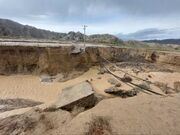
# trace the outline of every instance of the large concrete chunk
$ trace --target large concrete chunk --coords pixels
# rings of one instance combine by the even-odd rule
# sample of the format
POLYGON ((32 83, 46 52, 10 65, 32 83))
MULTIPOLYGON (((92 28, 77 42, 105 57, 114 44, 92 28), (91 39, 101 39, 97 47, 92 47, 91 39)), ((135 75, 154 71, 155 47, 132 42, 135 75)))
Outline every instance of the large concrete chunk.
POLYGON ((74 86, 63 89, 61 95, 59 97, 57 102, 56 103, 56 107, 59 108, 71 111, 74 107, 80 107, 89 108, 93 106, 94 106, 95 102, 96 102, 96 98, 95 98, 93 89, 91 85, 87 82, 83 82, 81 83, 80 83, 74 86))
POLYGON ((71 54, 78 54, 82 52, 83 51, 81 47, 82 46, 76 45, 74 45, 72 49, 71 54))

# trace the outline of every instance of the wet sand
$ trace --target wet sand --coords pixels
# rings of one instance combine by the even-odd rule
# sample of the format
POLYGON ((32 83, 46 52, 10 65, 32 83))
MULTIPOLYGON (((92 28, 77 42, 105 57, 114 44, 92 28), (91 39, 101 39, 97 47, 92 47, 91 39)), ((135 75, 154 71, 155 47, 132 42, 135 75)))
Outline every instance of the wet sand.
MULTIPOLYGON (((107 82, 103 80, 106 78, 104 78, 101 80, 97 79, 98 75, 97 76, 98 71, 97 68, 92 68, 87 72, 80 76, 72 80, 66 81, 68 82, 61 82, 63 83, 57 82, 47 83, 41 82, 40 77, 31 75, 18 75, 4 76, 0 76, 0 97, 1 99, 8 98, 20 98, 29 99, 46 103, 52 102, 56 100, 62 89, 69 86, 74 85, 83 81, 87 80, 91 80, 92 77, 94 81, 94 82, 91 83, 95 84, 95 88, 99 90, 99 91, 104 90, 104 89, 109 87, 111 85, 107 82), (103 86, 102 84, 103 82, 103 86)), ((104 77, 106 76, 110 76, 108 75, 104 75, 104 77)))
MULTIPOLYGON (((89 70, 89 71, 78 77, 74 79, 70 80, 66 82, 57 82, 47 83, 41 82, 40 77, 31 75, 18 75, 4 76, 0 76, 0 97, 1 99, 12 98, 12 99, 17 98, 29 99, 46 103, 50 103, 55 101, 60 93, 62 89, 72 85, 74 85, 81 82, 86 80, 90 80, 94 88, 97 93, 102 94, 106 96, 111 96, 105 93, 104 94, 104 90, 112 86, 107 80, 109 79, 107 78, 112 78, 112 75, 107 74, 101 75, 98 74, 98 67, 94 67, 89 70), (100 77, 101 79, 98 78, 100 77)), ((180 80, 180 73, 174 72, 175 73, 157 72, 152 72, 148 73, 139 73, 138 76, 143 78, 145 79, 150 75, 153 77, 148 79, 153 82, 157 81, 167 83, 169 87, 173 87, 173 83, 180 80)), ((121 89, 130 89, 130 87, 121 82, 122 86, 121 89)), ((121 76, 125 74, 118 72, 115 73, 121 76)))

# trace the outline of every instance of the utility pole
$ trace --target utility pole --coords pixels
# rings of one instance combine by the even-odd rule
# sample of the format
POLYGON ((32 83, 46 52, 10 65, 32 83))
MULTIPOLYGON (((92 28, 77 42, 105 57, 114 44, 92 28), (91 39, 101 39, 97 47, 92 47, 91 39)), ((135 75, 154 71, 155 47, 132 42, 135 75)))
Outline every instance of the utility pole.
POLYGON ((89 27, 85 25, 83 26, 84 32, 84 50, 86 47, 86 28, 89 27))

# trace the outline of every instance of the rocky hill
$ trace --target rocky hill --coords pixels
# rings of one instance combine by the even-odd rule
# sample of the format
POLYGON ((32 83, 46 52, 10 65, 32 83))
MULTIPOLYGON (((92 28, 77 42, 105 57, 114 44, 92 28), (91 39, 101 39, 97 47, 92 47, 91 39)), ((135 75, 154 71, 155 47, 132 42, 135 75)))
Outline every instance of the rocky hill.
MULTIPOLYGON (((0 19, 0 37, 3 38, 16 38, 41 39, 59 40, 72 41, 83 41, 84 37, 83 39, 84 35, 82 33, 78 32, 60 33, 50 31, 36 28, 31 26, 21 24, 10 20, 4 19, 0 19)), ((96 35, 86 36, 87 41, 92 43, 103 43, 118 44, 122 44, 123 42, 123 41, 112 35, 107 34, 104 34, 100 35, 96 35)))
POLYGON ((57 39, 62 37, 66 34, 62 33, 57 33, 45 30, 39 29, 36 28, 31 26, 19 24, 19 23, 9 20, 5 19, 4 19, 0 19, 0 35, 1 37, 18 38, 29 38, 46 39, 57 39))
POLYGON ((90 42, 101 43, 106 43, 119 44, 123 44, 123 41, 118 38, 115 36, 107 34, 97 34, 93 35, 90 35, 87 40, 90 42))

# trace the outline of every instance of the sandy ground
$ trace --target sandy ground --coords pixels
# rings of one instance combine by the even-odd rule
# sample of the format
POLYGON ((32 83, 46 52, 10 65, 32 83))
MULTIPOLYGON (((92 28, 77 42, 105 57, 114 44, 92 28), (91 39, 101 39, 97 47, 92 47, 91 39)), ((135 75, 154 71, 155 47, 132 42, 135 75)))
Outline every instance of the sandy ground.
POLYGON ((92 68, 81 76, 72 80, 70 80, 66 82, 61 83, 57 82, 47 83, 41 82, 40 77, 36 76, 28 75, 22 75, 4 76, 0 76, 0 98, 18 98, 31 99, 35 101, 38 101, 46 103, 52 102, 57 99, 58 93, 59 95, 62 89, 72 85, 74 85, 83 81, 93 79, 93 82, 92 82, 94 86, 97 91, 102 92, 104 89, 110 87, 108 86, 112 86, 106 81, 103 81, 110 76, 108 74, 104 75, 103 79, 97 79, 98 76, 102 76, 101 75, 97 75, 98 71, 97 68, 92 68), (102 84, 103 82, 103 86, 102 84))
MULTIPOLYGON (((94 67, 89 70, 89 71, 78 77, 69 81, 60 83, 60 82, 45 83, 40 81, 40 77, 36 76, 28 75, 20 75, 4 76, 0 76, 0 97, 1 99, 10 98, 20 98, 29 99, 46 103, 50 103, 55 101, 63 88, 74 85, 81 82, 86 80, 90 80, 95 90, 96 91, 100 94, 106 95, 107 96, 111 96, 105 93, 104 94, 104 90, 112 86, 107 80, 110 78, 113 78, 113 76, 108 74, 100 75, 98 73, 98 67, 94 67), (101 79, 98 78, 100 77, 101 79)), ((173 88, 173 83, 180 80, 180 73, 176 72, 172 73, 162 72, 151 72, 149 73, 139 73, 138 76, 144 79, 146 79, 147 78, 152 82, 157 82, 155 81, 163 82, 168 84, 168 86, 173 88), (149 74, 153 77, 152 78, 148 78, 149 74)), ((125 84, 121 82, 121 85, 122 83, 121 89, 131 89, 131 87, 130 87, 125 84)), ((117 71, 118 72, 114 72, 122 77, 123 77, 124 73, 117 71)), ((124 70, 127 71, 132 74, 131 70, 127 69, 124 70)), ((138 81, 134 81, 137 82, 138 84, 138 81)))
MULTIPOLYGON (((57 112, 49 113, 45 114, 45 119, 47 116, 49 122, 54 124, 53 129, 45 129, 43 124, 44 122, 38 124, 29 134, 35 134, 33 135, 42 134, 48 135, 51 134, 55 135, 62 134, 84 134, 88 130, 88 125, 94 116, 102 116, 110 119, 110 123, 112 130, 114 134, 160 134, 162 135, 167 134, 171 134, 175 135, 180 134, 180 94, 172 94, 171 96, 163 97, 155 95, 147 95, 143 93, 139 93, 137 96, 130 98, 125 99, 119 98, 114 98, 106 99, 97 104, 94 108, 81 113, 72 119, 71 115, 67 112, 57 112)), ((19 98, 30 99, 36 101, 44 102, 45 104, 39 106, 42 108, 56 101, 56 100, 62 89, 80 82, 87 80, 91 81, 92 85, 97 93, 104 95, 108 97, 113 97, 105 93, 104 94, 104 90, 112 86, 108 81, 109 78, 113 78, 113 76, 106 73, 102 75, 98 74, 98 67, 94 67, 82 75, 74 79, 70 80, 66 82, 61 82, 43 83, 40 81, 40 77, 36 76, 28 75, 22 75, 0 76, 0 99, 9 98, 19 98)), ((147 79, 152 82, 163 82, 168 84, 168 86, 173 88, 173 83, 176 81, 180 81, 180 72, 150 72, 146 73, 142 72, 137 75, 143 79, 147 79), (147 77, 151 74, 151 78, 147 77)), ((34 117, 41 117, 42 114, 38 114, 31 111, 32 108, 24 108, 5 112, 0 114, 0 118, 5 118, 9 116, 25 113, 25 115, 27 111, 27 116, 34 117)), ((128 86, 121 82, 121 89, 128 90, 132 88, 128 86)), ((130 68, 124 68, 123 70, 135 75, 130 68)), ((122 77, 125 74, 117 70, 115 73, 116 74, 122 77)), ((164 93, 155 87, 152 87, 155 92, 164 93)), ((136 80, 135 83, 141 83, 136 80)))
POLYGON ((71 116, 69 112, 62 112, 61 110, 53 112, 40 113, 36 111, 32 110, 29 111, 23 115, 17 116, 15 118, 8 118, 0 121, 0 134, 4 135, 3 132, 8 129, 7 133, 14 135, 19 131, 22 135, 26 134, 27 135, 42 135, 40 134, 49 135, 57 135, 61 134, 76 135, 85 135, 89 128, 89 125, 94 117, 102 117, 108 120, 110 124, 113 134, 124 135, 136 134, 155 135, 153 134, 162 135, 180 135, 180 101, 179 103, 180 94, 176 94, 171 97, 167 97, 163 98, 158 96, 152 95, 153 96, 147 95, 141 95, 130 98, 124 99, 120 98, 116 98, 106 99, 102 101, 93 108, 89 110, 85 111, 74 117, 71 116), (34 121, 38 124, 31 129, 23 131, 24 127, 28 125, 27 120, 34 121), (5 126, 12 122, 15 123, 6 127, 5 126), (17 125, 19 126, 14 126, 12 131, 12 125, 17 125))
POLYGON ((82 134, 87 131, 88 128, 87 123, 89 123, 93 116, 102 116, 108 119, 109 117, 111 125, 114 134, 123 134, 127 135, 132 134, 156 134, 160 135, 160 134, 164 135, 169 134, 175 135, 180 134, 180 106, 179 102, 180 94, 178 94, 171 97, 161 98, 158 96, 154 96, 142 95, 131 98, 125 99, 116 98, 104 100, 98 104, 95 108, 86 112, 82 113, 72 120, 68 125, 65 130, 67 134, 75 133, 82 134))
MULTIPOLYGON (((99 70, 98 71, 99 67, 94 67, 82 75, 74 79, 64 82, 62 82, 42 83, 40 78, 39 76, 27 75, 18 75, 4 76, 0 76, 0 99, 14 99, 18 98, 29 99, 35 101, 43 102, 46 105, 40 105, 43 106, 47 106, 50 104, 54 103, 58 99, 58 95, 60 94, 62 89, 76 84, 82 82, 86 80, 90 81, 95 91, 100 94, 109 97, 113 97, 113 96, 105 93, 104 90, 113 86, 113 85, 108 82, 108 79, 114 77, 111 75, 106 73, 102 75, 98 74, 99 70)), ((173 83, 180 80, 180 73, 178 72, 168 73, 170 72, 155 72, 143 73, 143 72, 138 74, 138 77, 145 79, 147 78, 149 81, 154 82, 159 81, 157 82, 162 82, 167 83, 169 87, 174 88, 173 83), (148 76, 150 74, 152 78, 148 78, 148 76)), ((18 114, 27 111, 27 109, 17 109, 19 110, 14 110, 6 112, 0 114, 0 117, 3 118, 14 114, 18 114)), ((122 85, 120 88, 124 90, 130 90, 133 88, 120 81, 122 85)), ((123 70, 134 75, 135 75, 130 68, 124 68, 123 70)), ((156 87, 152 87, 154 91, 164 94, 161 90, 156 87)), ((122 77, 124 76, 124 73, 120 72, 121 71, 117 71, 114 73, 122 77)), ((134 80, 135 83, 139 84, 142 82, 140 81, 134 80)), ((141 95, 145 95, 147 94, 141 93, 139 94, 141 95)))

